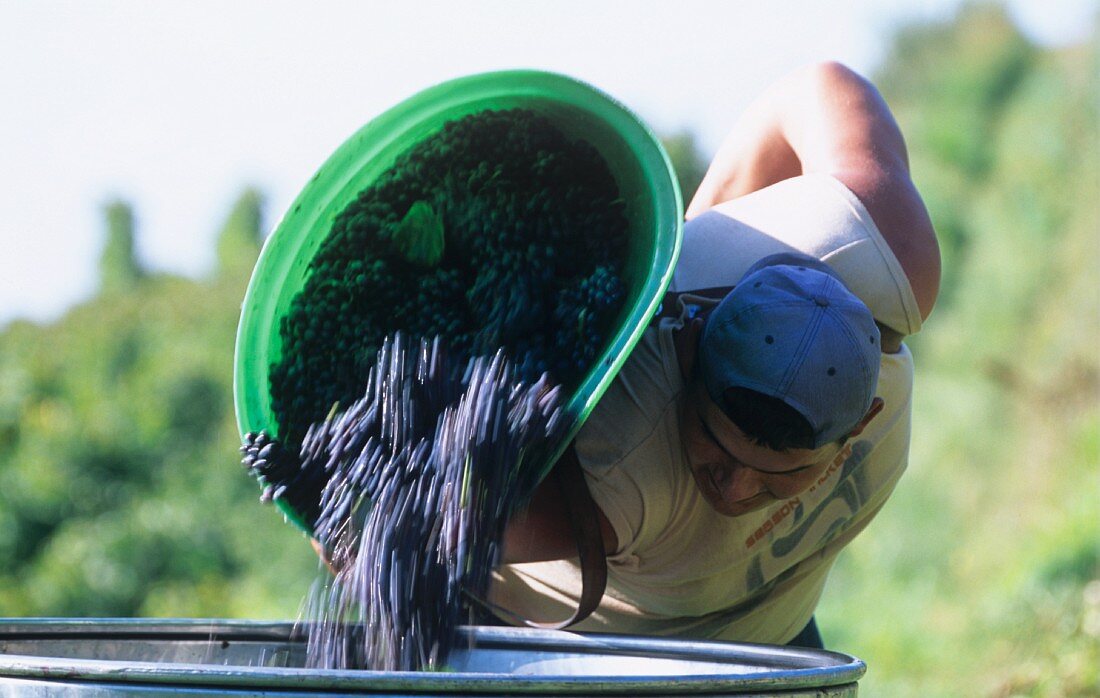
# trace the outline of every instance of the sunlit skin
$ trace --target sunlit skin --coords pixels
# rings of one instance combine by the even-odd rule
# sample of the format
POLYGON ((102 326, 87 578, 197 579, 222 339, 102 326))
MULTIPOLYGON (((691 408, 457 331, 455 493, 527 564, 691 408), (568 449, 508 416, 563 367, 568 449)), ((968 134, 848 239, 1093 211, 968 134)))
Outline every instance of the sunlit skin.
POLYGON ((756 444, 731 422, 709 396, 699 380, 694 380, 690 385, 680 413, 681 435, 685 456, 699 491, 711 507, 724 516, 740 516, 794 496, 807 489, 826 469, 843 447, 842 443, 833 442, 816 449, 795 449, 776 451, 756 444))
MULTIPOLYGON (((885 102, 870 83, 839 63, 825 62, 793 73, 753 102, 728 133, 684 215, 689 221, 717 206, 802 174, 825 174, 838 180, 863 203, 908 279, 923 321, 927 319, 937 297, 941 272, 939 249, 930 217, 909 176, 908 157, 903 137, 885 102)), ((842 446, 834 443, 815 450, 772 451, 756 446, 732 425, 698 385, 693 395, 685 395, 679 425, 685 458, 704 501, 722 515, 741 516, 804 492, 821 477, 842 446)), ((510 521, 504 546, 504 558, 509 562, 567 559, 577 555, 574 529, 552 484, 545 479, 529 506, 510 521)), ((690 385, 700 329, 704 323, 705 311, 672 333, 683 385, 690 385)), ((618 539, 608 518, 597 508, 606 551, 619 551, 618 539)), ((900 351, 903 334, 881 326, 881 350, 890 353, 900 351)), ((664 317, 683 317, 677 293, 669 292, 662 305, 664 317)), ((867 415, 846 437, 851 440, 884 406, 882 399, 876 397, 867 415)), ((693 294, 720 299, 731 289, 730 285, 692 289, 693 294)), ((729 284, 733 279, 715 277, 715 283, 729 284)))
POLYGON ((777 451, 756 444, 737 427, 711 398, 702 380, 693 370, 707 311, 699 317, 695 317, 674 333, 674 345, 682 376, 686 383, 685 396, 679 411, 680 436, 685 458, 700 493, 714 510, 725 516, 740 516, 794 496, 808 489, 828 467, 842 449, 846 440, 859 435, 867 425, 884 408, 884 400, 875 396, 868 412, 843 440, 823 445, 817 449, 792 449, 777 451))

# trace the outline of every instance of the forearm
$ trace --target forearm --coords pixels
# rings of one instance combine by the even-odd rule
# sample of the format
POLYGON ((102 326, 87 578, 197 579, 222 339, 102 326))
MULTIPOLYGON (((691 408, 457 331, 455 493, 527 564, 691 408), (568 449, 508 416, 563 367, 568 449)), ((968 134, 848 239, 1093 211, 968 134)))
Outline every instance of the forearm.
POLYGON ((786 90, 781 93, 777 107, 780 129, 799 159, 804 172, 826 172, 837 174, 847 171, 872 169, 908 174, 908 161, 905 143, 896 121, 877 89, 868 81, 842 65, 835 63, 823 63, 793 74, 786 90))
POLYGON ((852 168, 889 167, 907 168, 904 142, 896 123, 878 92, 870 83, 837 63, 824 63, 798 70, 775 83, 744 111, 719 149, 687 213, 689 219, 720 203, 752 192, 788 178, 811 172, 838 173, 852 168))
POLYGON ((570 523, 565 512, 565 503, 553 476, 548 476, 540 483, 527 505, 513 514, 506 526, 502 543, 502 562, 506 564, 524 562, 535 562, 570 558, 576 556, 576 543, 570 523))
MULTIPOLYGON (((576 471, 561 473, 556 470, 543 480, 536 489, 527 505, 512 516, 506 526, 502 543, 502 563, 535 562, 577 558, 579 551, 579 538, 591 535, 593 531, 584 524, 590 508, 595 515, 604 551, 611 553, 618 549, 618 538, 605 514, 586 492, 577 491, 577 486, 586 488, 579 466, 575 464, 576 471), (574 472, 580 483, 572 478, 574 472)), ((564 467, 559 463, 557 468, 564 467)))
POLYGON ((755 100, 738 118, 712 160, 704 178, 688 207, 686 217, 690 219, 716 205, 763 188, 782 180, 801 174, 801 164, 780 126, 776 107, 778 84, 755 100))
POLYGON ((838 63, 828 62, 801 69, 780 80, 747 109, 719 151, 686 215, 689 219, 721 203, 800 174, 827 173, 841 182, 862 202, 908 278, 922 316, 927 318, 937 298, 941 265, 938 245, 930 217, 909 175, 907 150, 900 129, 877 89, 866 80, 838 63))

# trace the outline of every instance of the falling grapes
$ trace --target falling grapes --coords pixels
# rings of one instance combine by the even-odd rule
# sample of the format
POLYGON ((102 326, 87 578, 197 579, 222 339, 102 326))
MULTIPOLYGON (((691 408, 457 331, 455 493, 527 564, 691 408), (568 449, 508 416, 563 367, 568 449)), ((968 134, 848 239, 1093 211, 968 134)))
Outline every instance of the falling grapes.
POLYGON ((262 500, 280 502, 310 528, 337 570, 334 578, 318 583, 308 599, 309 661, 313 667, 407 670, 440 667, 453 643, 465 596, 483 597, 508 515, 529 495, 567 428, 563 396, 585 376, 609 339, 627 295, 623 275, 628 233, 625 206, 606 162, 588 142, 569 139, 547 119, 528 109, 484 111, 450 122, 406 152, 335 217, 332 228, 310 262, 306 282, 280 323, 281 356, 269 369, 271 403, 279 438, 265 432, 245 436, 242 463, 264 486, 262 500))
POLYGON ((533 487, 538 465, 543 464, 564 429, 561 386, 552 386, 547 376, 532 384, 520 383, 503 353, 470 360, 462 373, 449 370, 450 360, 439 339, 412 347, 400 336, 384 341, 368 378, 364 395, 346 409, 311 427, 296 458, 266 434, 248 435, 243 463, 266 482, 265 498, 284 499, 308 516, 309 525, 337 571, 334 577, 318 583, 309 597, 305 616, 309 621, 308 666, 335 669, 414 670, 440 667, 453 645, 465 595, 484 598, 506 519, 533 487))

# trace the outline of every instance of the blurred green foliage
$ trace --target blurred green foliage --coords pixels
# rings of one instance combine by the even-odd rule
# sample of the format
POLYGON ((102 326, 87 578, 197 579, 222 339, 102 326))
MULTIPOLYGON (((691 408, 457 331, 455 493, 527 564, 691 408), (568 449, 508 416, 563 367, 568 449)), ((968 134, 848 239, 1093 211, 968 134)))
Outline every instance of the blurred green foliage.
POLYGON ((99 268, 101 289, 104 294, 123 293, 133 290, 142 272, 135 255, 134 216, 131 207, 125 202, 116 200, 104 205, 107 234, 106 246, 101 255, 99 268))
MULTIPOLYGON (((907 136, 914 178, 926 200, 944 248, 945 274, 941 301, 925 330, 912 340, 918 372, 911 470, 876 522, 840 557, 818 615, 828 646, 862 657, 871 667, 860 687, 870 696, 1059 696, 1100 694, 1100 378, 1096 347, 1100 345, 1100 136, 1098 130, 1100 56, 1096 34, 1084 45, 1054 50, 1031 45, 997 5, 969 5, 950 21, 903 26, 875 79, 907 136)), ((206 278, 192 280, 145 272, 135 260, 133 211, 122 201, 107 205, 100 294, 49 326, 17 322, 0 331, 0 615, 294 618, 318 567, 304 536, 258 502, 258 487, 235 465, 238 437, 232 412, 232 351, 241 297, 262 241, 263 197, 251 188, 234 203, 217 242, 217 268, 206 278)), ((688 202, 706 166, 690 133, 664 139, 688 202)))
POLYGON ((232 410, 232 354, 240 302, 262 240, 261 197, 249 189, 236 201, 218 241, 218 266, 210 278, 191 280, 143 272, 133 256, 133 218, 128 205, 115 201, 106 210, 107 241, 103 252, 101 293, 48 327, 16 321, 0 334, 0 616, 240 616, 262 618, 292 618, 316 571, 316 560, 306 541, 290 526, 281 526, 273 509, 259 506, 257 485, 235 465, 238 437, 232 410))
POLYGON ((248 188, 239 197, 232 208, 217 240, 217 262, 219 275, 239 279, 247 279, 260 250, 263 240, 263 231, 262 222, 264 198, 261 192, 254 188, 248 188))
POLYGON ((688 207, 706 172, 708 161, 701 152, 695 136, 692 132, 684 130, 662 138, 662 143, 675 169, 684 207, 688 207))
POLYGON ((1096 32, 1085 45, 1053 50, 1032 46, 997 6, 972 4, 948 22, 905 27, 875 81, 894 110, 908 143, 913 175, 940 235, 946 271, 941 301, 923 332, 911 340, 918 366, 910 469, 876 523, 842 555, 818 614, 828 644, 866 659, 870 671, 860 686, 871 696, 1100 696, 1100 366, 1097 359, 1100 342, 1100 114, 1100 57, 1096 32))

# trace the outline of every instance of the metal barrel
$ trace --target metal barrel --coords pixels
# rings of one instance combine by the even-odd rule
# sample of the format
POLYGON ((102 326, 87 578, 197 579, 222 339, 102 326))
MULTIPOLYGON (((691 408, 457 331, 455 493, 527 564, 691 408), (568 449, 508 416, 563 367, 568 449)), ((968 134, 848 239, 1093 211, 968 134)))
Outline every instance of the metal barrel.
POLYGON ((565 696, 664 696, 705 694, 709 696, 854 696, 866 667, 861 660, 836 652, 761 645, 543 631, 524 628, 470 626, 462 628, 460 648, 453 652, 445 670, 430 672, 337 671, 304 668, 305 630, 295 624, 236 620, 88 619, 0 619, 0 695, 39 696, 276 696, 280 698, 363 694, 394 696, 491 696, 498 695, 565 696))

